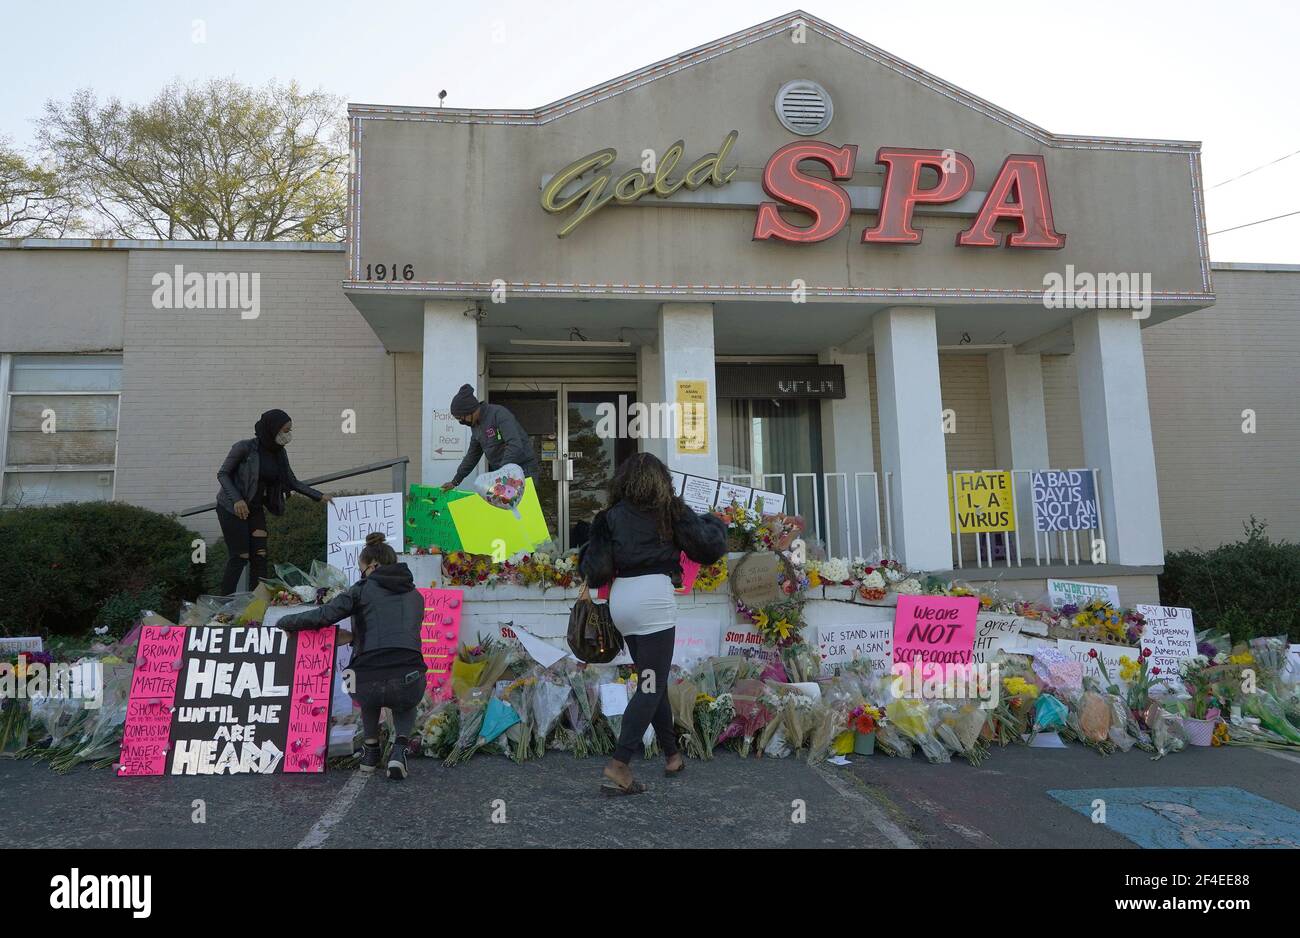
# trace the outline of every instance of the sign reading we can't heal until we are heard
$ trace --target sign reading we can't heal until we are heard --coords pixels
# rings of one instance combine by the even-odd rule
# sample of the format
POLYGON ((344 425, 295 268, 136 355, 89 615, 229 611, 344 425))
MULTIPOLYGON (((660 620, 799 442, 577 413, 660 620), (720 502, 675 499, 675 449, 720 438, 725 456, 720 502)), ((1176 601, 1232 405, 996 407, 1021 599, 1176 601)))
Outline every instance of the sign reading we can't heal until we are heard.
POLYGON ((324 772, 336 642, 336 628, 291 632, 259 624, 212 627, 184 627, 152 624, 142 626, 130 691, 118 770, 120 775, 173 775, 315 773, 324 772))

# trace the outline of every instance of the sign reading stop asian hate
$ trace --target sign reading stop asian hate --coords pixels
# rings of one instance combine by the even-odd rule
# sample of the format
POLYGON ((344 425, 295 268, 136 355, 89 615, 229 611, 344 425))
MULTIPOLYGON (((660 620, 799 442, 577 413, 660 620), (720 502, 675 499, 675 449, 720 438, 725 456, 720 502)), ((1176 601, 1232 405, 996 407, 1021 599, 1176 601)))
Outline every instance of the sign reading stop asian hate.
POLYGON ((1099 513, 1093 473, 1087 469, 1038 471, 1031 474, 1031 481, 1035 530, 1041 532, 1088 530, 1099 528, 1099 513))
POLYGON ((952 533, 984 533, 1010 531, 1016 528, 1011 473, 1006 471, 954 472, 950 489, 950 525, 952 533))
POLYGON ((979 597, 960 597, 899 595, 895 616, 893 635, 893 664, 921 668, 923 678, 946 674, 954 668, 965 668, 972 664, 979 606, 979 597))

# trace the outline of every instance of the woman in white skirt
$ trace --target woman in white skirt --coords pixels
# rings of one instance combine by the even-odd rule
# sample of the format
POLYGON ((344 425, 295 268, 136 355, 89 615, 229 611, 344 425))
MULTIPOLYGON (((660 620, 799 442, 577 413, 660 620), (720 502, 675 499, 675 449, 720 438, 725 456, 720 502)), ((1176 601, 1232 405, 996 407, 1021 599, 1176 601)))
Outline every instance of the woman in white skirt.
POLYGON ((646 788, 632 776, 629 762, 651 724, 667 761, 664 775, 675 776, 685 767, 678 748, 667 690, 675 638, 676 604, 674 590, 681 582, 680 554, 684 552, 693 562, 714 564, 726 551, 726 527, 715 515, 696 515, 674 494, 667 466, 652 455, 640 452, 618 466, 611 488, 609 507, 597 515, 580 559, 580 570, 590 588, 612 583, 609 602, 612 620, 626 640, 637 676, 637 686, 624 714, 617 748, 605 769, 601 792, 611 795, 639 794, 646 788))

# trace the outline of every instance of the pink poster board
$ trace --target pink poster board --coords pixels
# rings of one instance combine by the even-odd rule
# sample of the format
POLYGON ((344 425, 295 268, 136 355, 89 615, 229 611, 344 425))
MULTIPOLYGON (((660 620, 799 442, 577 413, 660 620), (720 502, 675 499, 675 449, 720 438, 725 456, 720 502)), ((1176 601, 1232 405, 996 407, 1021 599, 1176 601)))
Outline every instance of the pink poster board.
POLYGON ((295 658, 292 697, 289 714, 283 771, 287 773, 316 773, 324 771, 327 753, 330 713, 330 699, 333 683, 334 655, 336 640, 336 626, 331 626, 317 630, 298 631, 295 658))
POLYGON ((173 704, 182 664, 185 628, 173 625, 145 625, 141 627, 135 667, 133 672, 118 768, 120 776, 154 776, 164 774, 170 743, 173 704))
POLYGON ((424 620, 421 629, 422 653, 428 669, 426 673, 426 686, 431 699, 435 701, 452 699, 451 668, 458 648, 463 607, 463 590, 446 588, 419 588, 418 592, 423 596, 425 604, 424 620))
POLYGON ((899 595, 896 610, 893 637, 893 664, 923 665, 922 677, 940 674, 932 669, 937 666, 945 673, 952 667, 966 667, 971 665, 979 605, 978 597, 958 597, 899 595))

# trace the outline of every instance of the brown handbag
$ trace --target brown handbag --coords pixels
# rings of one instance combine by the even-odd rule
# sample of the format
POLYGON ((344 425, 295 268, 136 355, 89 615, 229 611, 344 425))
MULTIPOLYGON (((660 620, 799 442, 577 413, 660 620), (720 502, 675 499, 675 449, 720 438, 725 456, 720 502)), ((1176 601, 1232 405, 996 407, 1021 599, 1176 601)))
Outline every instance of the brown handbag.
POLYGON ((571 609, 567 633, 568 645, 576 657, 587 663, 609 663, 623 650, 624 640, 612 621, 608 603, 595 603, 591 598, 587 586, 584 582, 578 599, 571 609))

